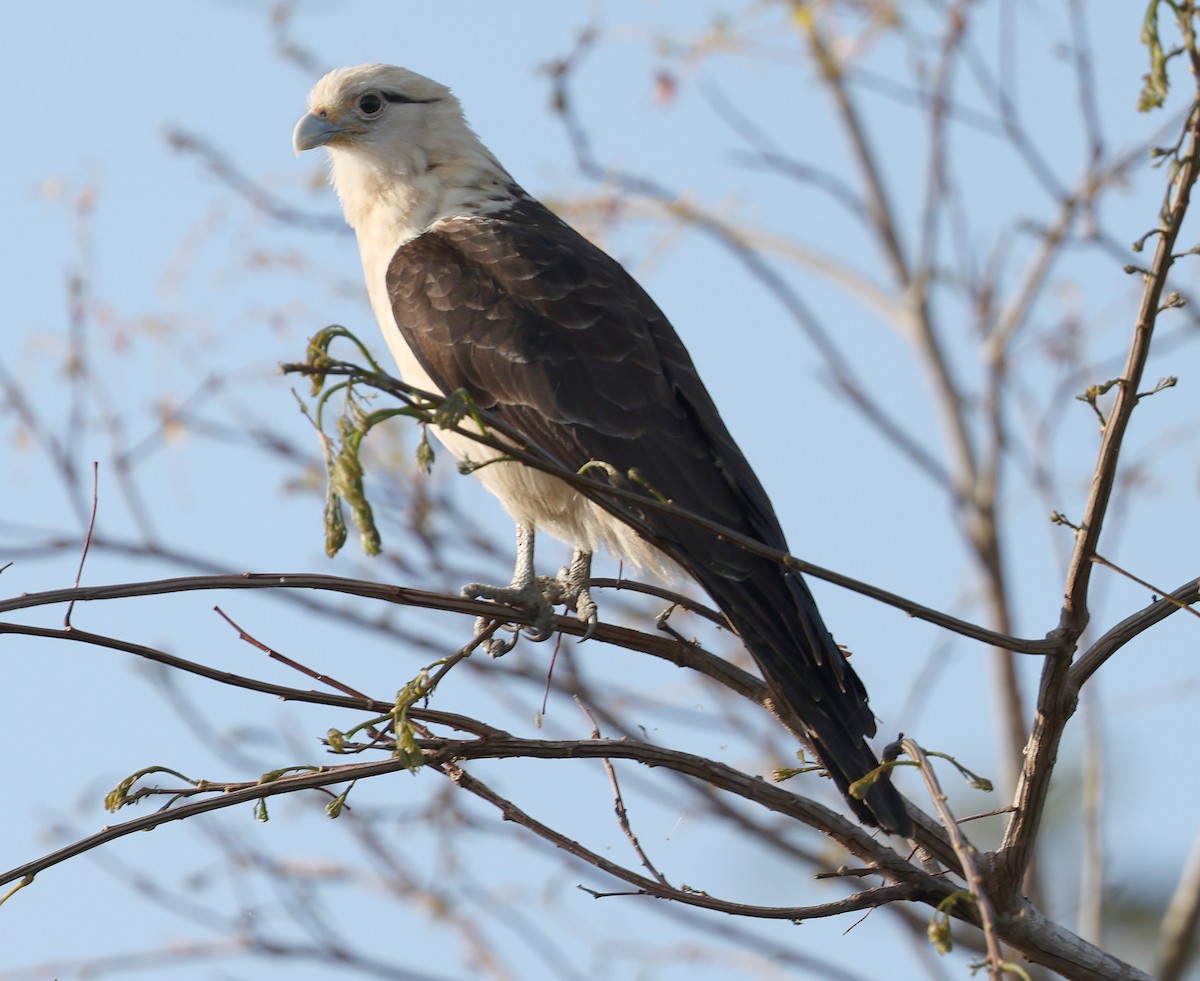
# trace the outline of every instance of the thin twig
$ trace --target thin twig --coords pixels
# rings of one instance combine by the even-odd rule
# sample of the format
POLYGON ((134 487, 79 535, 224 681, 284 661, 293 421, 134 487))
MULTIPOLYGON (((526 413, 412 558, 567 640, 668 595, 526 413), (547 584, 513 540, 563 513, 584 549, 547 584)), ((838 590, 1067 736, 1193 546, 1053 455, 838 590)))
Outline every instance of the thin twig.
POLYGON ((286 656, 253 637, 218 606, 214 606, 213 610, 237 632, 240 639, 263 651, 271 658, 317 681, 354 698, 367 699, 366 695, 322 673, 316 671, 286 656))
POLYGON ((830 903, 797 907, 765 907, 722 900, 702 892, 665 885, 618 865, 535 819, 510 801, 499 796, 459 767, 447 766, 446 773, 460 787, 496 807, 504 817, 584 862, 635 887, 635 893, 593 893, 596 897, 638 895, 670 900, 731 915, 794 921, 834 916, 851 911, 873 908, 893 902, 923 898, 922 894, 931 889, 934 894, 945 888, 935 881, 922 875, 920 881, 906 882, 864 890, 830 903))
MULTIPOLYGON (((79 630, 0 623, 0 635, 9 634, 75 642, 126 653, 226 685, 267 694, 285 700, 366 712, 378 715, 389 713, 394 707, 394 701, 354 697, 285 686, 219 670, 157 649, 116 638, 79 630)), ((409 715, 429 724, 440 725, 479 736, 502 735, 503 731, 463 715, 415 706, 409 709, 409 715)))
POLYGON ((961 864, 962 873, 978 913, 980 924, 985 936, 989 976, 998 981, 1004 976, 1003 962, 993 907, 975 860, 976 850, 963 833, 948 805, 947 798, 929 761, 924 752, 915 740, 908 738, 902 740, 903 751, 917 763, 935 808, 961 864))
POLYGON ((727 627, 728 623, 724 616, 718 611, 702 604, 692 597, 657 585, 639 582, 624 578, 611 578, 595 577, 590 580, 590 586, 594 587, 628 591, 651 596, 664 600, 672 606, 687 610, 721 627, 727 627))
MULTIPOLYGON (((614 807, 619 826, 639 858, 643 866, 661 886, 670 886, 669 882, 657 868, 643 849, 637 836, 631 826, 628 814, 615 770, 610 759, 605 757, 602 761, 612 791, 614 807)), ((592 724, 592 739, 601 739, 600 728, 594 717, 577 695, 576 702, 592 724)))
MULTIPOLYGON (((92 539, 98 508, 98 461, 93 461, 93 488, 92 501, 89 520, 74 581, 74 588, 79 589, 84 567, 92 539)), ((68 604, 63 623, 64 628, 71 629, 70 618, 76 601, 72 600, 68 604)))
POLYGON ((1179 609, 1200 619, 1200 610, 1195 609, 1190 603, 1175 600, 1171 594, 1157 586, 1135 575, 1098 554, 1091 555, 1091 561, 1113 571, 1148 590, 1157 596, 1162 596, 1170 602, 1175 602, 1179 609))

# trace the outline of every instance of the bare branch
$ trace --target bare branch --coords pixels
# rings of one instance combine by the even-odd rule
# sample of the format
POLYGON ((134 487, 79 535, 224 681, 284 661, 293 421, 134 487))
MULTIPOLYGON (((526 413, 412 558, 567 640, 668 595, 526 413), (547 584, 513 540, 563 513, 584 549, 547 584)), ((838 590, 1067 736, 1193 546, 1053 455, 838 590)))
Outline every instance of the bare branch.
POLYGON ((508 801, 500 797, 459 768, 451 768, 449 775, 462 788, 497 807, 505 819, 514 822, 575 857, 598 869, 635 886, 636 893, 592 893, 595 897, 639 895, 672 900, 690 906, 722 912, 729 915, 800 922, 806 919, 823 918, 857 910, 875 908, 893 902, 920 898, 921 890, 916 883, 905 883, 862 890, 835 902, 799 907, 764 907, 718 899, 702 892, 675 888, 645 877, 616 864, 536 820, 508 801))
MULTIPOLYGON (((659 885, 669 887, 668 881, 649 858, 632 828, 615 769, 610 759, 606 757, 602 761, 612 792, 614 810, 620 827, 644 867, 659 885)), ((597 740, 601 738, 600 729, 594 718, 581 701, 577 697, 576 701, 592 723, 592 738, 597 740)))
MULTIPOLYGON (((74 581, 74 588, 79 587, 95 527, 95 523, 98 509, 98 497, 99 463, 93 461, 93 491, 90 515, 81 552, 79 563, 74 581)), ((65 628, 70 628, 70 617, 75 603, 71 602, 67 607, 63 624, 65 628)))
POLYGON ((1109 629, 1083 652, 1071 667, 1067 683, 1071 691, 1077 692, 1097 670, 1114 654, 1141 633, 1170 616, 1200 601, 1200 577, 1189 582, 1124 619, 1109 629))
POLYGON ((1170 182, 1155 254, 1145 279, 1143 297, 1115 402, 1103 433, 1089 496, 1076 538, 1064 590, 1065 599, 1057 631, 1062 655, 1048 659, 1043 671, 1036 720, 1026 751, 1016 799, 1018 809, 1008 827, 997 859, 1014 894, 1029 862, 1061 736, 1075 705, 1075 690, 1070 684, 1070 655, 1089 618, 1088 589, 1103 524, 1115 483, 1120 452, 1131 420, 1169 272, 1174 261, 1174 247, 1200 168, 1200 105, 1194 104, 1185 128, 1186 147, 1170 182))
POLYGON ((947 798, 925 753, 915 740, 905 738, 902 742, 904 752, 918 764, 932 801, 959 859, 971 900, 976 907, 980 924, 986 940, 988 973, 996 981, 1001 981, 1004 973, 1004 965, 1000 949, 994 910, 983 879, 979 872, 975 859, 976 851, 962 832, 948 805, 947 798))
POLYGON ((310 789, 319 789, 342 783, 410 769, 404 760, 387 759, 365 763, 358 763, 342 766, 317 768, 313 771, 223 793, 216 797, 177 806, 109 827, 37 859, 0 874, 0 885, 37 875, 61 863, 107 843, 137 832, 156 828, 168 823, 188 819, 196 815, 263 800, 268 797, 310 789))
MULTIPOLYGON (((441 610, 475 618, 495 619, 498 609, 503 609, 505 619, 524 624, 532 619, 526 611, 462 597, 332 576, 277 574, 246 574, 227 576, 203 576, 33 593, 0 602, 0 613, 78 600, 89 601, 215 589, 314 589, 359 596, 417 608, 441 610)), ((663 659, 679 666, 693 668, 740 695, 760 703, 767 702, 767 688, 761 680, 696 645, 615 625, 599 624, 592 638, 663 659)), ((151 658, 229 684, 261 690, 259 682, 199 665, 135 644, 74 629, 67 631, 0 622, 0 634, 11 633, 92 643, 151 658)), ((581 637, 588 627, 572 617, 556 617, 556 630, 581 637)))
POLYGON ((271 194, 240 171, 227 156, 218 151, 206 138, 172 127, 165 134, 168 145, 176 151, 196 156, 212 174, 252 205, 278 221, 318 231, 349 235, 350 230, 340 215, 315 215, 280 203, 271 194))
MULTIPOLYGON (((282 700, 322 705, 383 715, 394 709, 394 702, 374 699, 363 696, 348 696, 294 688, 218 670, 144 645, 76 629, 61 629, 11 624, 0 624, 0 633, 69 641, 129 653, 166 666, 228 685, 271 695, 282 700)), ((428 724, 444 726, 456 731, 470 733, 481 737, 505 734, 501 730, 461 714, 413 706, 408 711, 409 716, 428 724)))

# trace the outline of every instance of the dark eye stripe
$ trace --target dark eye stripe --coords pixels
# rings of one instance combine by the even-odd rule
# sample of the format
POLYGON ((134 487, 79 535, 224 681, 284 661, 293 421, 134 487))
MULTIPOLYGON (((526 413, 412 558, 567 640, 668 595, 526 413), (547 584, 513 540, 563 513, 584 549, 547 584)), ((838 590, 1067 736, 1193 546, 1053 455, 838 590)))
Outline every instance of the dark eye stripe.
POLYGON ((382 91, 380 93, 387 102, 397 104, 430 103, 438 101, 437 99, 422 100, 413 98, 397 92, 382 91))

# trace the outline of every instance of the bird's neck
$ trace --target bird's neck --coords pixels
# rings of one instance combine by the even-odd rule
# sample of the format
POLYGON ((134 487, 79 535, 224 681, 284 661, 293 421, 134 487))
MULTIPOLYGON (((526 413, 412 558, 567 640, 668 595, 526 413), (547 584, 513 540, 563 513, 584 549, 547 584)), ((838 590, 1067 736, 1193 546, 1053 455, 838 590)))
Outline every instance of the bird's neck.
POLYGON ((522 193, 509 175, 483 145, 478 143, 471 153, 460 148, 452 159, 441 163, 436 156, 404 158, 392 153, 384 160, 366 153, 341 151, 332 153, 332 182, 343 206, 345 217, 357 235, 369 295, 377 317, 385 324, 390 316, 390 304, 386 292, 386 271, 398 249, 443 218, 493 213, 511 207, 522 193))
POLYGON ((389 256, 401 245, 427 230, 432 224, 442 218, 489 213, 508 207, 515 201, 513 180, 482 144, 474 154, 460 154, 453 162, 440 162, 435 159, 378 159, 364 154, 340 152, 332 155, 332 182, 341 201, 347 222, 354 228, 364 253, 368 247, 386 249, 389 256))

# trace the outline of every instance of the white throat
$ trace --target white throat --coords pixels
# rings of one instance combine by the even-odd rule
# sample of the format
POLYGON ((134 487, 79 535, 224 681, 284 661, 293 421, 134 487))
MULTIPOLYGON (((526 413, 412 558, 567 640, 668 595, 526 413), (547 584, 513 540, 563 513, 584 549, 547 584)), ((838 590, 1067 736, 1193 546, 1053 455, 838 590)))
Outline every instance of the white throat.
MULTIPOLYGON (((373 144, 348 147, 330 146, 331 180, 343 207, 344 213, 358 240, 368 294, 375 317, 380 325, 392 324, 393 319, 386 283, 387 271, 399 247, 430 229, 440 219, 493 213, 510 207, 522 192, 487 148, 466 127, 451 147, 422 150, 407 148, 386 150, 373 144)), ((397 359, 403 379, 427 390, 433 387, 396 331, 384 330, 385 338, 397 359)))

